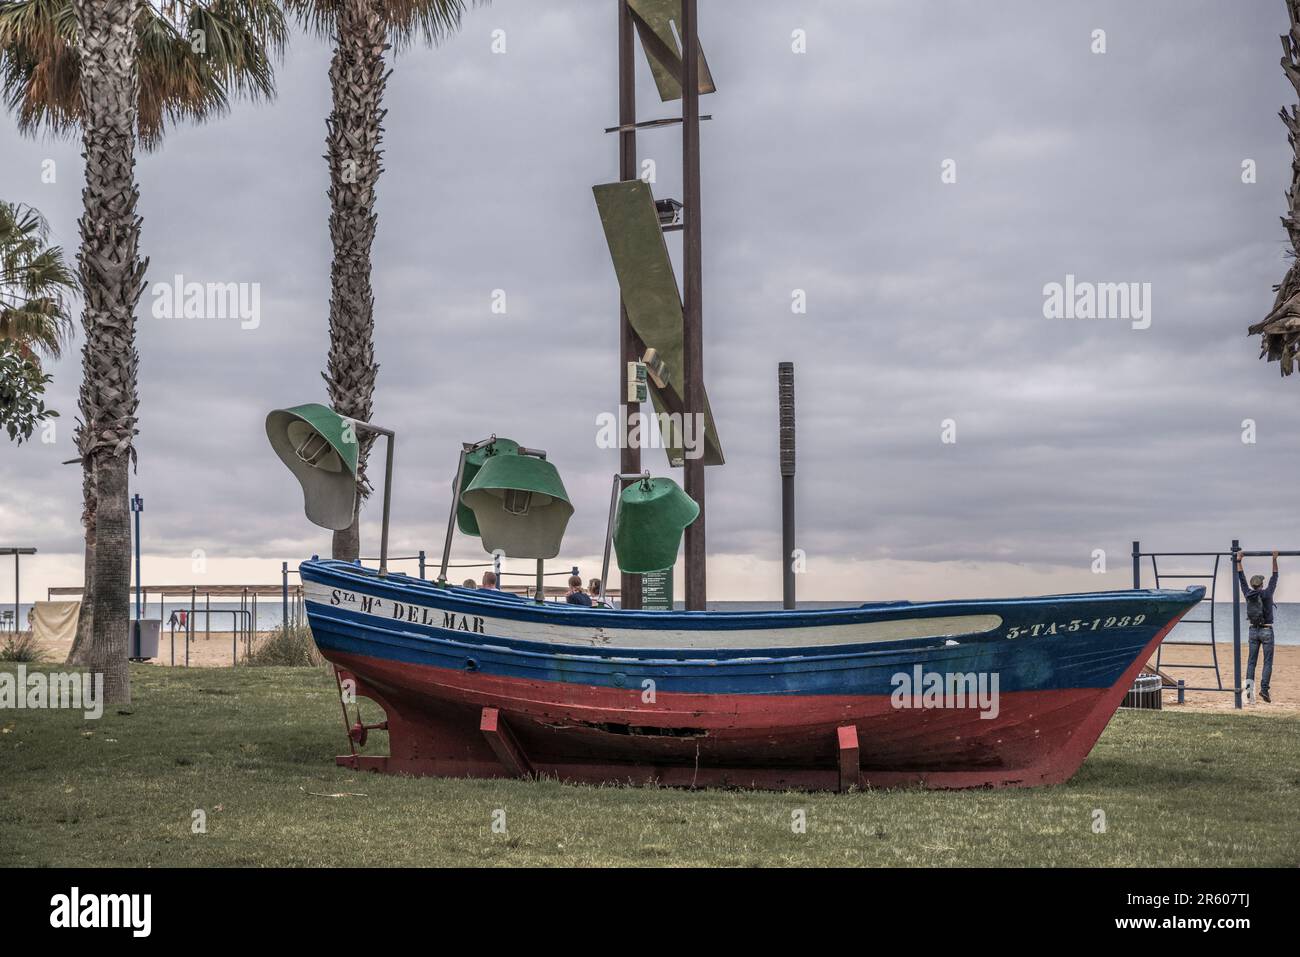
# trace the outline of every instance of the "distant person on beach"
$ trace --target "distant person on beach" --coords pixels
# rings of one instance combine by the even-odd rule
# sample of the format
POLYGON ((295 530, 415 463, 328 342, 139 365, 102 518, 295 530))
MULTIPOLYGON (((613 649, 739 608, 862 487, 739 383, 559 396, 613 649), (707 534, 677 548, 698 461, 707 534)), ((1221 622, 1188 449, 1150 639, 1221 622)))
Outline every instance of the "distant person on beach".
POLYGON ((464 580, 462 588, 471 589, 476 589, 477 586, 475 581, 471 578, 464 580))
POLYGON ((568 580, 569 590, 565 597, 566 603, 582 606, 591 607, 593 604, 592 598, 583 591, 581 578, 573 574, 568 580))
POLYGON ((489 570, 483 573, 481 581, 480 590, 498 590, 497 576, 494 572, 489 570))
POLYGON ((608 602, 602 597, 602 584, 600 579, 592 578, 588 583, 587 592, 590 597, 593 606, 606 607, 610 607, 608 602))
POLYGON ((1278 579, 1278 554, 1275 550, 1272 557, 1272 576, 1265 588, 1263 575, 1253 575, 1248 584, 1243 571, 1241 553, 1236 555, 1236 570, 1246 603, 1246 611, 1249 623, 1249 652, 1247 674, 1247 681, 1254 681, 1257 660, 1262 645, 1263 653, 1263 668, 1259 688, 1259 696, 1265 703, 1270 703, 1270 683, 1274 653, 1274 594, 1278 579))

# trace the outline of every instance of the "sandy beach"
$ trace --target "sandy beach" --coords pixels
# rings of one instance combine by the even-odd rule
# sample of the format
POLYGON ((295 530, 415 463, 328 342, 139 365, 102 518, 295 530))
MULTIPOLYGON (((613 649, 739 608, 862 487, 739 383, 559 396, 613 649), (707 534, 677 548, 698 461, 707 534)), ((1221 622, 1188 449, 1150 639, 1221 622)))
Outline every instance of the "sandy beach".
MULTIPOLYGON (((232 633, 213 631, 208 639, 200 630, 190 644, 189 661, 191 667, 228 667, 232 665, 232 633)), ((71 641, 48 641, 44 644, 47 654, 47 661, 51 663, 65 661, 71 646, 71 641)), ((171 664, 172 647, 169 635, 164 631, 159 644, 159 657, 148 663, 168 668, 171 664)), ((185 644, 183 632, 177 632, 175 639, 176 667, 185 666, 185 644)), ((245 653, 242 640, 238 644, 238 659, 242 662, 245 653)), ((269 637, 269 631, 254 635, 255 643, 269 637)))
MULTIPOLYGON (((1266 703, 1257 698, 1254 704, 1244 702, 1241 713, 1260 715, 1271 714, 1300 715, 1300 645, 1275 645, 1271 690, 1272 703, 1266 703)), ((1163 671, 1175 679, 1181 679, 1190 684, 1209 686, 1214 685, 1214 672, 1209 670, 1168 667, 1168 661, 1211 663, 1210 649, 1181 646, 1165 649, 1163 671)), ((1234 697, 1231 693, 1203 692, 1186 692, 1186 704, 1178 706, 1176 691, 1166 690, 1162 705, 1167 710, 1234 711, 1234 697)), ((1217 649, 1224 687, 1231 687, 1233 683, 1232 643, 1220 643, 1217 649)), ((1244 684, 1249 652, 1248 645, 1243 640, 1241 670, 1244 684)), ((1256 673, 1257 683, 1262 673, 1262 651, 1256 673)))

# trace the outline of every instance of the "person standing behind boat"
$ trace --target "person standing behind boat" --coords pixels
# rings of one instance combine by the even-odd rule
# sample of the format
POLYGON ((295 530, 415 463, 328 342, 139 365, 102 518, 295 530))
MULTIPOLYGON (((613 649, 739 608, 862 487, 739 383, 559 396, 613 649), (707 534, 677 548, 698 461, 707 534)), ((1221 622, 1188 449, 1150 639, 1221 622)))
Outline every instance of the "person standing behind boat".
POLYGON ((494 571, 489 570, 483 573, 479 590, 498 590, 497 576, 494 571))
POLYGON ((613 602, 603 596, 603 591, 601 579, 594 578, 589 581, 587 590, 594 606, 614 608, 613 602))
POLYGON ((583 591, 581 578, 573 574, 568 580, 569 590, 565 597, 565 601, 570 604, 589 607, 593 605, 592 599, 588 594, 583 591))
POLYGON ((1247 680, 1253 682, 1259 653, 1263 648, 1263 668, 1259 688, 1260 698, 1267 703, 1271 702, 1270 693, 1270 683, 1274 652, 1274 594, 1278 579, 1278 554, 1275 550, 1272 557, 1272 577, 1265 588, 1263 575, 1252 575, 1248 585, 1243 570, 1241 553, 1236 555, 1236 568, 1240 586, 1245 598, 1247 615, 1249 622, 1249 650, 1247 680))

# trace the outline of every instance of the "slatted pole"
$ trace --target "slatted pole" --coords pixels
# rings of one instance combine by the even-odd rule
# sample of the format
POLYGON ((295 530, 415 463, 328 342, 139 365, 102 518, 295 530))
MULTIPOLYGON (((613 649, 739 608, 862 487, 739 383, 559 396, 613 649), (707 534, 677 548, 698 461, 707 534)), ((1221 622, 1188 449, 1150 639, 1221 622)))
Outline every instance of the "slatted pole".
POLYGON ((795 418, 794 395, 794 366, 792 362, 781 362, 778 367, 780 468, 782 479, 782 532, 783 608, 794 609, 796 605, 795 576, 792 559, 795 548, 795 418))
MULTIPOLYGON (((683 49, 683 128, 684 256, 684 327, 683 332, 684 416, 698 416, 703 420, 702 237, 700 151, 698 24, 697 0, 682 0, 680 32, 683 49)), ((684 490, 699 506, 699 517, 685 530, 685 605, 688 610, 705 610, 707 602, 705 476, 702 429, 693 431, 699 444, 696 450, 688 453, 684 463, 684 490)))
MULTIPOLYGON (((618 0, 618 49, 619 125, 624 128, 619 134, 619 175, 621 182, 637 179, 636 101, 635 88, 634 25, 626 0, 618 0)), ((619 472, 623 474, 639 473, 641 469, 641 454, 639 446, 634 446, 628 440, 632 415, 641 413, 640 403, 629 402, 627 396, 627 363, 639 360, 634 335, 625 304, 620 295, 620 358, 618 378, 619 390, 618 400, 625 413, 622 421, 630 424, 621 436, 619 472)), ((641 576, 633 573, 622 573, 620 581, 621 607, 625 609, 641 609, 641 576)), ((602 579, 602 588, 608 593, 610 584, 602 579)))

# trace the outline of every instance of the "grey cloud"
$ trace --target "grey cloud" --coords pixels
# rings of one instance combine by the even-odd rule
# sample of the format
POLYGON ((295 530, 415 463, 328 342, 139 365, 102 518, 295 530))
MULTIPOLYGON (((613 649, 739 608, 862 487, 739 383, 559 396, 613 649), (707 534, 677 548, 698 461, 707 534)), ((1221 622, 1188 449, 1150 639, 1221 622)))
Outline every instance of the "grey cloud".
MULTIPOLYGON (((816 556, 1086 563, 1094 547, 1121 556, 1134 536, 1165 547, 1221 547, 1233 536, 1260 543, 1298 537, 1266 492, 1298 474, 1300 394, 1259 361, 1243 329, 1266 310, 1284 267, 1279 219, 1290 154, 1276 110, 1292 96, 1276 65, 1281 3, 1176 2, 1126 3, 743 3, 703 2, 703 40, 720 90, 704 103, 706 326, 708 385, 729 465, 710 471, 710 548, 769 556, 779 547, 775 363, 798 363, 800 543, 816 556), (1043 319, 1041 287, 1070 273, 1087 280, 1152 282, 1153 326, 1043 319), (1108 30, 1108 54, 1087 52, 1092 28, 1108 30), (808 55, 788 51, 793 28, 809 31, 808 55), (792 289, 807 290, 809 314, 790 314, 792 289), (1259 444, 1241 444, 1240 422, 1258 420, 1259 444), (939 183, 942 159, 958 161, 957 185, 939 183), (1258 185, 1240 183, 1242 159, 1258 161, 1258 185), (958 421, 957 445, 938 441, 944 418, 958 421)), ((617 291, 589 189, 616 174, 614 58, 612 6, 497 0, 439 49, 403 51, 390 80, 374 274, 380 375, 374 419, 399 431, 395 517, 403 547, 438 546, 457 442, 495 432, 550 450, 577 504, 565 553, 597 552, 613 453, 595 448, 595 415, 614 407, 617 291), (490 30, 505 29, 509 54, 490 53, 490 30), (505 289, 510 314, 490 315, 489 296, 505 289)), ((180 129, 139 167, 150 282, 186 278, 261 282, 264 320, 253 332, 231 323, 154 319, 142 302, 140 487, 150 502, 150 549, 186 553, 198 537, 233 555, 325 548, 326 538, 305 524, 297 492, 264 445, 262 418, 269 407, 323 398, 329 255, 323 145, 328 49, 296 36, 273 104, 242 105, 206 128, 180 129)), ((76 549, 79 481, 62 446, 0 447, 6 537, 38 542, 45 551, 76 549)), ((65 245, 75 249, 80 167, 77 143, 20 141, 4 119, 3 196, 42 207, 65 245), (39 161, 59 159, 58 186, 39 184, 39 161)), ((658 163, 657 195, 681 195, 675 130, 640 136, 658 163)), ((71 358, 57 365, 53 397, 71 426, 78 369, 71 358)), ((671 114, 656 102, 642 64, 642 115, 671 114)))

